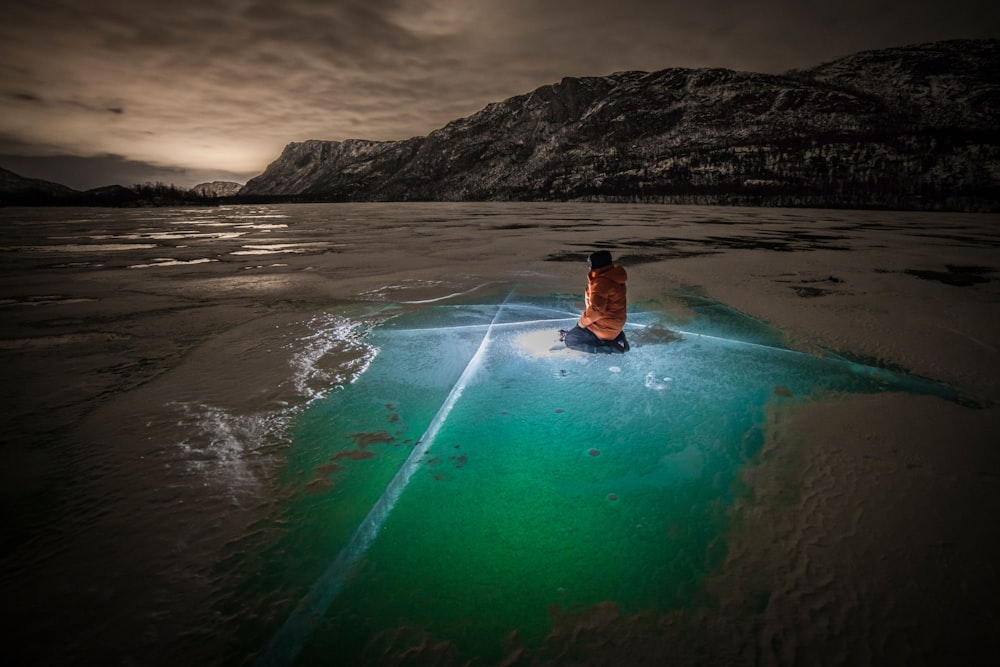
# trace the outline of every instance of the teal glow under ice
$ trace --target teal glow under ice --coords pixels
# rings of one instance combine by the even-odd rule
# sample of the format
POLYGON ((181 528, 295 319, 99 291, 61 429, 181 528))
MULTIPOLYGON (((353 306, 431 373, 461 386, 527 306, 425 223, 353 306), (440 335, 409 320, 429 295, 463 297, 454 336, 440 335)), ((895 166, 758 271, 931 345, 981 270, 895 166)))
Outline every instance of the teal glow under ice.
POLYGON ((801 400, 821 392, 908 391, 962 399, 945 386, 831 355, 812 355, 784 348, 780 334, 721 305, 690 294, 684 297, 699 316, 678 326, 654 312, 631 311, 628 333, 635 344, 626 355, 588 355, 561 350, 555 331, 574 324, 573 299, 516 296, 478 305, 434 305, 394 318, 369 334, 379 354, 357 382, 311 405, 299 422, 290 456, 289 480, 309 489, 290 503, 283 536, 256 558, 246 594, 275 599, 270 612, 235 642, 258 643, 261 664, 360 664, 367 651, 381 651, 418 635, 449 643, 457 656, 495 663, 502 658, 505 640, 514 629, 525 646, 538 646, 548 630, 550 606, 584 607, 610 599, 625 611, 691 609, 712 603, 702 583, 725 556, 726 520, 738 471, 763 444, 764 407, 771 401, 801 400), (678 340, 650 334, 665 328, 681 333, 678 340))

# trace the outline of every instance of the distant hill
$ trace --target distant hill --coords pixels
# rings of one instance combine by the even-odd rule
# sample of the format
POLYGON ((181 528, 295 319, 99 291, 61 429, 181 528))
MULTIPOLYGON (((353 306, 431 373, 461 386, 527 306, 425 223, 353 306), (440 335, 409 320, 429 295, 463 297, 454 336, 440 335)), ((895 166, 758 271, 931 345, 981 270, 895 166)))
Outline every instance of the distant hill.
MULTIPOLYGON (((199 205, 212 205, 218 203, 218 195, 204 195, 191 190, 161 183, 138 184, 130 188, 119 185, 112 185, 95 188, 81 192, 56 183, 24 177, 0 167, 0 206, 82 206, 127 207, 199 205)), ((239 184, 228 184, 230 192, 234 186, 239 189, 239 184)))
POLYGON ((223 197, 229 197, 235 195, 242 189, 243 185, 239 183, 226 181, 214 181, 212 182, 202 183, 194 186, 191 191, 199 196, 208 198, 223 197))
POLYGON ((79 191, 60 184, 38 179, 24 177, 0 167, 0 206, 35 206, 42 205, 130 207, 153 206, 195 205, 216 204, 218 199, 235 195, 243 186, 236 182, 217 181, 199 184, 190 189, 159 183, 138 184, 131 187, 111 185, 79 191))
POLYGON ((0 168, 0 205, 32 205, 50 200, 69 197, 78 192, 63 185, 43 180, 23 177, 13 172, 0 168))
POLYGON ((275 197, 320 201, 478 200, 573 200, 748 204, 1000 211, 1000 40, 957 40, 859 53, 811 69, 775 75, 717 69, 668 69, 656 72, 623 72, 601 77, 571 78, 488 106, 476 114, 452 122, 424 137, 388 142, 357 140, 292 142, 266 170, 243 187, 239 197, 275 197))

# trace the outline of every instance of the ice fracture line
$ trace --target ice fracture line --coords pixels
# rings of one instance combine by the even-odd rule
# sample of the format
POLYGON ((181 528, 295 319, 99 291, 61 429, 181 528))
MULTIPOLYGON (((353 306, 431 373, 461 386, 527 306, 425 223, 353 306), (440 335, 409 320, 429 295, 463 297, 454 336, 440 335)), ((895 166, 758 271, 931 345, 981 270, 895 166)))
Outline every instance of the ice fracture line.
POLYGON ((256 665, 290 665, 294 663, 311 634, 343 587, 351 571, 372 544, 391 511, 420 464, 462 393, 481 365, 501 313, 513 293, 512 290, 500 304, 479 346, 425 431, 409 455, 345 546, 299 603, 256 661, 256 665))

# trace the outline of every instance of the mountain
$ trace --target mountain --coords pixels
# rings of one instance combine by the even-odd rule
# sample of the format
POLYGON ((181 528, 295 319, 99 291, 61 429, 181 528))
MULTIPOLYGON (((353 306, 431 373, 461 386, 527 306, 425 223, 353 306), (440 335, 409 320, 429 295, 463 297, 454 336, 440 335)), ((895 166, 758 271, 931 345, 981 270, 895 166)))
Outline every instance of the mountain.
POLYGON ((600 77, 570 78, 488 106, 476 114, 452 122, 426 136, 396 142, 315 140, 289 144, 278 158, 239 192, 241 197, 276 197, 321 201, 476 200, 578 200, 833 206, 1000 211, 1000 40, 957 40, 859 53, 807 70, 776 75, 718 69, 667 69, 653 73, 630 71, 600 77))
POLYGON ((71 198, 73 205, 95 206, 130 207, 139 205, 140 196, 133 190, 117 184, 90 189, 75 195, 71 198))
POLYGON ((241 188, 240 184, 219 182, 205 185, 209 187, 198 191, 160 183, 138 184, 130 188, 119 185, 111 185, 91 189, 81 192, 56 183, 23 177, 13 172, 0 168, 0 206, 87 206, 110 207, 149 207, 203 205, 217 205, 221 194, 204 194, 213 187, 220 191, 232 192, 241 188))
POLYGON ((239 183, 226 181, 211 181, 213 182, 202 183, 194 186, 190 191, 201 197, 212 198, 235 196, 241 189, 243 185, 239 183))
POLYGON ((44 201, 65 198, 75 195, 77 191, 59 184, 43 180, 24 177, 0 167, 0 205, 32 205, 44 201))

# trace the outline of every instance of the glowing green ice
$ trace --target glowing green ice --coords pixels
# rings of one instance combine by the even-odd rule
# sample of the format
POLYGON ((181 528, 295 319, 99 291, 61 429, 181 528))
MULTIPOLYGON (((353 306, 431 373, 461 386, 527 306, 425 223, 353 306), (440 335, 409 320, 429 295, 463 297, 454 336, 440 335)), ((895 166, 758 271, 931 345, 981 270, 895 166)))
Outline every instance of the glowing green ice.
POLYGON ((393 637, 426 636, 451 643, 456 655, 489 663, 501 659, 505 639, 515 629, 525 646, 538 646, 549 628, 548 607, 584 607, 610 599, 624 611, 691 609, 711 603, 702 582, 725 558, 726 520, 738 471, 761 446, 765 404, 771 401, 803 400, 820 392, 911 391, 961 399, 942 385, 830 355, 811 355, 785 348, 777 331, 718 304, 691 294, 683 296, 699 317, 682 324, 664 322, 659 314, 633 307, 628 332, 636 344, 627 355, 586 355, 533 349, 525 341, 549 340, 558 349, 556 330, 574 323, 572 299, 511 297, 503 303, 430 307, 392 319, 369 334, 380 353, 357 382, 312 405, 300 419, 289 456, 288 481, 301 491, 290 503, 280 537, 254 559, 253 575, 242 595, 269 609, 239 639, 247 653, 261 651, 267 662, 355 664, 393 637), (369 514, 408 464, 412 469, 367 538, 357 541, 369 514), (658 343, 644 332, 664 327, 683 332, 678 340, 658 343), (437 414, 441 422, 426 453, 421 442, 437 414))

